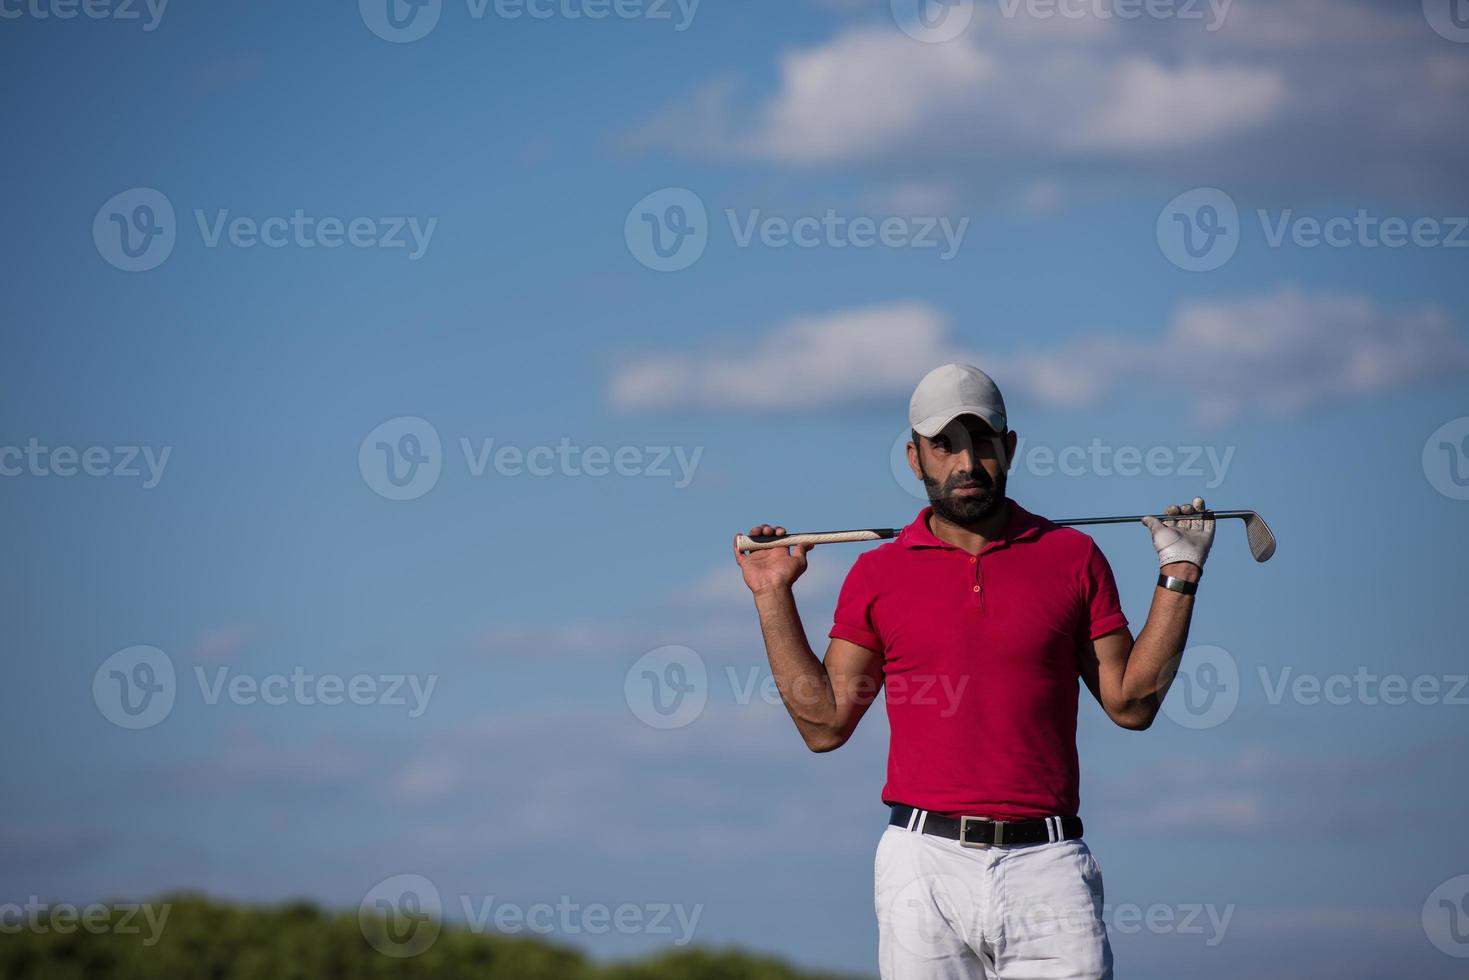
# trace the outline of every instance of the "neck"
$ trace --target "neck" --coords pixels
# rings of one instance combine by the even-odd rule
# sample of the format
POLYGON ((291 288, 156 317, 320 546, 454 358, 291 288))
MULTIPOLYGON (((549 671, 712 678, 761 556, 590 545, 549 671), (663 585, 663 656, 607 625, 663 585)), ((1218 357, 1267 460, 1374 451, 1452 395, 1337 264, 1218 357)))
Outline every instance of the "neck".
POLYGON ((928 520, 930 530, 939 540, 960 548, 971 554, 976 554, 990 541, 998 537, 1009 521, 1012 506, 1008 496, 989 514, 977 521, 962 525, 949 522, 931 511, 928 520))

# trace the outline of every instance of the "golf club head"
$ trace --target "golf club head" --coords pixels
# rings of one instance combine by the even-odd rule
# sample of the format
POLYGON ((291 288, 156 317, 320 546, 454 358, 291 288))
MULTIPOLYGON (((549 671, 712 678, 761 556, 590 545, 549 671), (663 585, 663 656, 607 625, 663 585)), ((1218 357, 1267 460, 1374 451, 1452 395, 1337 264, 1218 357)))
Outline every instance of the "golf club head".
POLYGON ((1253 557, 1258 562, 1265 562, 1272 557, 1276 549, 1276 539, 1271 530, 1259 514, 1252 511, 1243 516, 1248 544, 1253 557))

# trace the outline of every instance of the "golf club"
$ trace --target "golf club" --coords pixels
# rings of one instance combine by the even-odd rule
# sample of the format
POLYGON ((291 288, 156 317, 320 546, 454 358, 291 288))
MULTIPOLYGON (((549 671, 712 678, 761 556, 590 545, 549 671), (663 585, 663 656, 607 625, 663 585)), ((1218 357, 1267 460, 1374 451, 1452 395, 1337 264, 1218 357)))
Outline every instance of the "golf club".
MULTIPOLYGON (((820 544, 893 539, 900 529, 882 528, 841 531, 749 536, 744 534, 738 535, 738 547, 742 552, 804 544, 820 544)), ((1249 510, 1211 511, 1200 514, 1180 515, 1151 515, 1161 520, 1238 519, 1243 520, 1251 554, 1257 562, 1265 562, 1272 557, 1276 549, 1276 538, 1259 513, 1249 510)), ((1140 522, 1145 515, 1058 520, 1051 523, 1061 526, 1073 526, 1130 523, 1140 522)))

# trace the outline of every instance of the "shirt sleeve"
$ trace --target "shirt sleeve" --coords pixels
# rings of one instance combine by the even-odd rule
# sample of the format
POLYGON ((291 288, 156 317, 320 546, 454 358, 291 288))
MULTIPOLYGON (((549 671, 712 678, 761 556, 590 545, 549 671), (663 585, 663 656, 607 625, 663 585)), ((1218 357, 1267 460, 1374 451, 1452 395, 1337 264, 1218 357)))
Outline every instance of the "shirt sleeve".
POLYGON ((1105 556, 1094 542, 1090 542, 1088 555, 1083 574, 1082 593, 1083 599, 1082 620, 1078 630, 1078 639, 1086 638, 1094 640, 1107 633, 1126 626, 1128 622, 1122 611, 1113 573, 1105 556))
POLYGON ((834 623, 828 634, 830 638, 844 640, 881 654, 885 647, 872 620, 872 608, 876 596, 865 568, 863 558, 859 558, 848 572, 841 589, 834 615, 834 623))

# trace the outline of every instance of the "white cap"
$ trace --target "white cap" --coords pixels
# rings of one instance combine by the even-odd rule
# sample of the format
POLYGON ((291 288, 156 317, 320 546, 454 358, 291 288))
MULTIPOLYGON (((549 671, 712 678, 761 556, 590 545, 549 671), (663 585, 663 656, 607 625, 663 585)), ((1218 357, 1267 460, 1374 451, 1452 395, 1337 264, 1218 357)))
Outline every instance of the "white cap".
POLYGON ((911 398, 909 413, 910 427, 923 436, 933 438, 958 415, 969 414, 977 416, 997 432, 1005 432, 1007 425, 1005 405, 1000 390, 992 379, 979 369, 969 365, 951 363, 933 369, 920 381, 911 398))

